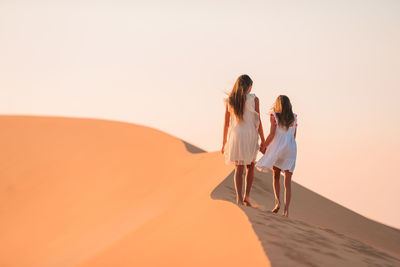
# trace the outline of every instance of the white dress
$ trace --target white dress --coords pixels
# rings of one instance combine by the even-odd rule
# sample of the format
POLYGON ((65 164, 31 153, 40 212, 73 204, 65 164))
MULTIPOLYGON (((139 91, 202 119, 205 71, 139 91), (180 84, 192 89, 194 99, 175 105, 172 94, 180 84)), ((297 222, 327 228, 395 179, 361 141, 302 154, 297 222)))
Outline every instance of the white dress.
POLYGON ((275 124, 277 126, 274 138, 268 146, 265 153, 256 164, 257 169, 266 172, 272 168, 273 166, 277 167, 283 171, 287 170, 293 173, 295 167, 297 152, 297 146, 294 135, 297 125, 297 116, 295 113, 295 120, 292 127, 291 125, 286 131, 286 128, 279 126, 278 119, 275 113, 272 113, 275 119, 275 124))
POLYGON ((224 149, 225 160, 227 164, 248 165, 255 161, 259 149, 258 138, 258 131, 260 122, 258 112, 255 111, 255 94, 247 94, 244 108, 243 119, 239 121, 236 117, 232 109, 230 116, 230 126, 226 143, 224 149))

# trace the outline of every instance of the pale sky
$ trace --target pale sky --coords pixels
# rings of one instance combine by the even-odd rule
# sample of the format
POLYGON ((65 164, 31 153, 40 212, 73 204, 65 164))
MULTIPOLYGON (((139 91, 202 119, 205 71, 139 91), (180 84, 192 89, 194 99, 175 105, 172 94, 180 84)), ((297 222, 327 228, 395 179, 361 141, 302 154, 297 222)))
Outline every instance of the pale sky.
POLYGON ((223 99, 239 75, 245 73, 250 75, 254 81, 253 91, 259 98, 266 133, 269 126, 267 114, 275 98, 280 94, 288 95, 298 116, 298 160, 293 179, 304 186, 369 218, 400 228, 400 215, 398 211, 400 180, 397 167, 400 162, 400 114, 398 102, 400 98, 400 0, 289 1, 110 1, 69 1, 65 0, 45 1, 0 1, 0 114, 54 115, 101 118, 124 121, 155 127, 211 151, 220 150, 224 112, 223 99))

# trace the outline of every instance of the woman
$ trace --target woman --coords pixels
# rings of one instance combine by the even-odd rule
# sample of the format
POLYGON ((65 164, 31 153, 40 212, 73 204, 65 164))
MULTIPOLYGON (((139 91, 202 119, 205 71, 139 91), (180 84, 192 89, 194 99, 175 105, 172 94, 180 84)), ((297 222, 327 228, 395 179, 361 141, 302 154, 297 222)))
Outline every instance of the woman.
POLYGON ((225 156, 226 164, 235 164, 235 185, 237 197, 237 205, 243 205, 252 206, 250 199, 250 192, 254 176, 254 169, 256 157, 259 149, 258 136, 260 136, 262 144, 264 141, 264 135, 259 113, 259 100, 254 94, 250 94, 253 82, 248 75, 241 75, 237 79, 231 92, 226 100, 225 119, 223 134, 223 143, 221 151, 225 156), (245 192, 244 198, 242 195, 242 178, 245 165, 247 168, 245 192))

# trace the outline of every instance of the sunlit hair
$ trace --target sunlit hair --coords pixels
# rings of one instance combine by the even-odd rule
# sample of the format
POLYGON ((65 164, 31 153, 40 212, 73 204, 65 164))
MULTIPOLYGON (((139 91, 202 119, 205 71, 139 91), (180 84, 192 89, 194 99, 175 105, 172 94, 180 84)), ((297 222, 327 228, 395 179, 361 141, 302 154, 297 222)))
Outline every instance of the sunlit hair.
POLYGON ((279 95, 281 96, 278 96, 274 104, 272 109, 276 114, 278 121, 279 126, 283 127, 287 129, 288 129, 290 125, 294 122, 294 116, 291 103, 288 97, 284 95, 279 95))
POLYGON ((243 119, 244 108, 246 100, 246 95, 248 92, 253 83, 252 79, 247 75, 246 76, 245 74, 238 77, 231 92, 230 93, 228 99, 228 103, 231 110, 233 110, 234 114, 239 120, 243 119))

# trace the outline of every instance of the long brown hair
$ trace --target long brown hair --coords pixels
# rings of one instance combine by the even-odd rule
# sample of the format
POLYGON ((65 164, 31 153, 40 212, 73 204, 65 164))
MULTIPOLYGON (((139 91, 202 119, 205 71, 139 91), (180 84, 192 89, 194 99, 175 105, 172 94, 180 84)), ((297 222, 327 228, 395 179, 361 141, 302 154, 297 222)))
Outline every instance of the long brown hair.
POLYGON ((279 95, 276 100, 273 106, 273 110, 276 114, 278 120, 278 124, 288 129, 290 125, 294 122, 294 116, 291 103, 289 99, 286 95, 279 95))
POLYGON ((235 116, 240 120, 243 118, 244 108, 245 103, 246 99, 246 95, 248 92, 250 87, 251 87, 253 83, 252 79, 247 75, 245 74, 238 77, 230 94, 229 95, 228 99, 228 103, 231 109, 233 109, 235 116))

